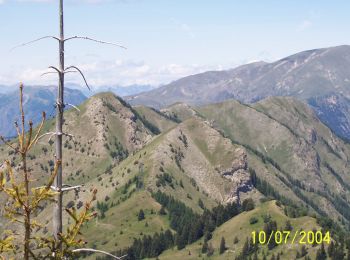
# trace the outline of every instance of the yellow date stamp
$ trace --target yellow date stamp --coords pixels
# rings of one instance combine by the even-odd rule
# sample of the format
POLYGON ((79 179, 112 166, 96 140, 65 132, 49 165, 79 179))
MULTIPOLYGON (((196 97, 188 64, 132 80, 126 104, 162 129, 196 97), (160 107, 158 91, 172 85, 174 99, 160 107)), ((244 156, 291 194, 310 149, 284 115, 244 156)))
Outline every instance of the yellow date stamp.
POLYGON ((331 236, 329 231, 325 232, 317 231, 307 231, 301 230, 291 231, 273 230, 268 233, 262 230, 260 231, 255 231, 251 232, 253 244, 268 245, 271 243, 278 244, 276 245, 283 244, 320 244, 325 243, 330 244, 331 240, 331 236))

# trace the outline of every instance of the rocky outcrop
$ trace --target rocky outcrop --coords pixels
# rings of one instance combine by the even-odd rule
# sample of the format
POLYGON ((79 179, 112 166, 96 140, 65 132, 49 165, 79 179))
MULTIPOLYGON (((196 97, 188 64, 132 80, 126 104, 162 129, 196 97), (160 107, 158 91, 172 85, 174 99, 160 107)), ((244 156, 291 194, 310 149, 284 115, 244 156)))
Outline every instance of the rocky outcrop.
POLYGON ((247 154, 243 148, 237 148, 235 151, 235 155, 237 156, 233 161, 231 167, 219 173, 225 178, 231 182, 231 189, 227 196, 226 195, 225 202, 227 203, 231 202, 235 202, 240 203, 240 193, 246 193, 250 191, 254 188, 251 181, 250 175, 247 170, 248 166, 247 159, 247 154))

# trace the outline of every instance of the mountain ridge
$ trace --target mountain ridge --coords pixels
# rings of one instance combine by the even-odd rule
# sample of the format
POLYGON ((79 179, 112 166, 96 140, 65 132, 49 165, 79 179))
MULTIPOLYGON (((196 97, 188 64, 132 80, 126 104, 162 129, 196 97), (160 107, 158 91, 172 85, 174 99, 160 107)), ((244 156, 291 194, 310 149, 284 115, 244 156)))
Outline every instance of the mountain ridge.
POLYGON ((182 102, 192 105, 202 105, 219 102, 230 99, 236 99, 246 103, 253 103, 270 96, 293 96, 311 105, 317 113, 320 118, 340 136, 350 139, 350 118, 349 114, 350 108, 350 46, 346 45, 303 51, 270 63, 258 62, 242 65, 236 68, 223 71, 211 71, 184 77, 160 88, 126 98, 127 101, 134 105, 139 104, 150 106, 160 109, 177 102, 182 102), (335 109, 330 109, 331 105, 335 109))

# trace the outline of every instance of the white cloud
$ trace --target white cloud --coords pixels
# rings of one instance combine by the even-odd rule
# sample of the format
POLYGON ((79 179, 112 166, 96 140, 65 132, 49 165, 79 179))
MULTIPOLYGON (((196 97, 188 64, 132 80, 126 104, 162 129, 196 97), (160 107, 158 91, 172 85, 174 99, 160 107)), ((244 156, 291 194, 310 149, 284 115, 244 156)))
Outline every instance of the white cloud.
POLYGON ((189 38, 194 39, 195 37, 195 35, 191 27, 186 23, 179 22, 179 21, 173 18, 171 18, 170 21, 174 24, 175 24, 177 28, 184 32, 189 38))
MULTIPOLYGON (((168 83, 182 77, 210 70, 219 70, 223 68, 221 65, 205 66, 194 64, 185 65, 172 63, 158 66, 153 66, 142 61, 126 60, 106 60, 80 64, 77 65, 83 72, 89 84, 95 88, 108 85, 117 85, 126 86, 136 84, 141 84, 158 85, 168 83)), ((50 74, 43 76, 40 75, 48 70, 36 68, 26 68, 16 73, 11 72, 11 75, 0 75, 0 84, 14 84, 13 79, 20 81, 30 85, 37 84, 57 84, 57 74, 50 74)), ((66 81, 76 83, 83 85, 83 82, 78 73, 70 73, 66 75, 66 81)))
POLYGON ((309 20, 305 20, 301 22, 297 28, 297 31, 300 32, 304 31, 310 28, 311 26, 312 28, 313 23, 309 20))

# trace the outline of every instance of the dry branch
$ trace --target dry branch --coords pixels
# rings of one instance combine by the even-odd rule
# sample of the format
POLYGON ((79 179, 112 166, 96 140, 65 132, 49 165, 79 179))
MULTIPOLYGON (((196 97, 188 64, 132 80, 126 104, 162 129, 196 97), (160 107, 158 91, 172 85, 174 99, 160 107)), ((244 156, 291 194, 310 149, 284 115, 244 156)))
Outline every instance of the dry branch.
POLYGON ((35 39, 31 41, 20 44, 16 46, 9 50, 12 51, 17 48, 25 46, 36 42, 44 39, 50 38, 55 39, 59 41, 59 38, 58 38, 54 36, 43 36, 45 37, 41 37, 37 39, 35 39))
POLYGON ((79 39, 88 40, 99 43, 103 44, 112 45, 125 49, 127 49, 126 47, 116 43, 108 42, 99 40, 84 36, 74 36, 72 37, 67 38, 63 41, 67 41, 75 39, 79 39))

